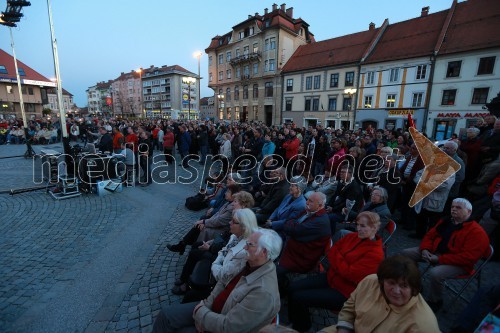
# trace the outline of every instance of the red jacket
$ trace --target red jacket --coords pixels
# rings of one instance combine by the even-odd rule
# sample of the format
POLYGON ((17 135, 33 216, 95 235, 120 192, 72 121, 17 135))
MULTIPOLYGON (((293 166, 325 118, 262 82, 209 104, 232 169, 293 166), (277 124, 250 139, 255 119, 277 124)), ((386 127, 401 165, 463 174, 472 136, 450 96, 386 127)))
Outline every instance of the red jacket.
POLYGON ((163 140, 163 147, 168 149, 172 149, 174 146, 174 142, 175 138, 173 133, 171 132, 167 132, 169 133, 165 133, 163 140))
POLYGON ((138 138, 136 134, 134 133, 130 134, 129 133, 126 137, 125 142, 133 145, 133 149, 134 153, 138 151, 138 138))
POLYGON ((384 253, 382 245, 382 239, 377 234, 376 240, 360 239, 356 231, 347 235, 335 243, 328 254, 328 259, 330 266, 327 272, 327 276, 330 287, 337 290, 348 299, 350 295, 356 288, 358 283, 368 275, 376 273, 379 265, 384 260, 384 253))
POLYGON ((298 149, 300 145, 300 142, 298 138, 296 137, 294 137, 294 138, 283 143, 283 147, 285 150, 286 151, 285 156, 286 159, 289 160, 293 157, 298 154, 298 149))
MULTIPOLYGON (((439 255, 439 264, 459 266, 470 273, 474 270, 474 266, 480 258, 489 254, 489 239, 483 228, 476 222, 471 220, 463 222, 461 228, 453 232, 448 243, 448 252, 444 254, 439 255)), ((450 221, 449 219, 441 219, 435 226, 427 232, 422 241, 420 247, 421 251, 426 249, 432 253, 435 253, 442 239, 441 232, 450 221)))

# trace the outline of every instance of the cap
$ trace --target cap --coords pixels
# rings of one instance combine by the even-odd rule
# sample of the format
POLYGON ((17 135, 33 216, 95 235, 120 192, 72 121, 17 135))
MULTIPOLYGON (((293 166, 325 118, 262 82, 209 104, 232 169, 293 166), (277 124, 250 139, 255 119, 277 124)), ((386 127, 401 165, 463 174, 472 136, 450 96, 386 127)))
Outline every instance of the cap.
POLYGON ((306 179, 304 177, 300 176, 295 176, 290 179, 290 183, 296 185, 300 190, 302 192, 306 189, 307 185, 306 179))
POLYGON ((325 129, 330 130, 331 130, 331 127, 328 127, 325 129))

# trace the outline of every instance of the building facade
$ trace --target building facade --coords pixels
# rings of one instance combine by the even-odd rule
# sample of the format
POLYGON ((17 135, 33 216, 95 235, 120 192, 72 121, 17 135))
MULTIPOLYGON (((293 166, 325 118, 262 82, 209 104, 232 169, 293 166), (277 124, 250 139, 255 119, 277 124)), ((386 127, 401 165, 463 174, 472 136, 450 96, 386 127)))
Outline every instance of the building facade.
POLYGON ((357 92, 359 73, 359 64, 361 60, 369 51, 370 47, 381 33, 382 28, 375 28, 375 24, 370 24, 367 31, 300 46, 283 69, 282 73, 283 87, 283 103, 282 122, 293 122, 299 126, 320 125, 337 129, 353 129, 355 104, 357 92))
MULTIPOLYGON (((47 104, 47 92, 44 90, 49 87, 54 87, 57 85, 22 62, 18 60, 18 69, 22 86, 22 94, 26 116, 27 120, 39 118, 43 117, 42 111, 44 104, 47 104)), ((15 118, 20 119, 22 118, 19 92, 17 83, 17 79, 15 69, 14 58, 4 50, 0 49, 0 118, 3 119, 15 118)))
POLYGON ((143 113, 142 102, 142 95, 141 74, 136 71, 132 71, 127 73, 122 72, 121 75, 112 82, 112 91, 113 111, 115 116, 130 118, 141 117, 143 113))
POLYGON ((205 97, 200 100, 200 119, 203 120, 209 119, 212 120, 217 119, 216 109, 215 108, 215 99, 212 95, 211 97, 205 97))
POLYGON ((465 129, 475 123, 477 119, 490 113, 485 105, 500 93, 500 36, 498 32, 500 25, 498 18, 500 14, 500 6, 496 0, 470 0, 458 4, 450 9, 453 13, 449 27, 446 33, 447 37, 443 42, 436 57, 430 101, 426 127, 428 136, 439 140, 450 138, 453 133, 465 136, 465 129))
POLYGON ((105 115, 109 117, 113 116, 112 97, 112 81, 110 80, 106 82, 102 81, 91 87, 86 90, 89 110, 89 114, 94 115, 105 115))
POLYGON ((209 59, 208 75, 209 79, 209 87, 213 89, 216 96, 215 101, 219 119, 230 120, 260 120, 269 125, 281 123, 282 82, 280 75, 281 70, 299 46, 314 41, 314 37, 309 31, 309 25, 301 19, 293 19, 293 8, 287 8, 283 3, 279 8, 275 3, 270 11, 266 8, 263 15, 256 13, 233 27, 231 32, 213 38, 209 47, 205 50, 209 59))
POLYGON ((143 69, 141 78, 142 86, 143 109, 145 117, 184 119, 199 119, 198 100, 198 94, 199 76, 178 65, 157 67, 151 66, 147 69, 143 69), (190 83, 185 82, 189 77, 190 83))
MULTIPOLYGON (((59 116, 60 112, 58 100, 57 95, 57 88, 52 88, 50 89, 46 89, 47 103, 43 105, 43 109, 50 109, 52 113, 52 116, 59 116)), ((71 114, 75 114, 75 105, 73 99, 73 95, 64 89, 63 90, 62 96, 63 100, 63 110, 64 114, 70 115, 71 114)))

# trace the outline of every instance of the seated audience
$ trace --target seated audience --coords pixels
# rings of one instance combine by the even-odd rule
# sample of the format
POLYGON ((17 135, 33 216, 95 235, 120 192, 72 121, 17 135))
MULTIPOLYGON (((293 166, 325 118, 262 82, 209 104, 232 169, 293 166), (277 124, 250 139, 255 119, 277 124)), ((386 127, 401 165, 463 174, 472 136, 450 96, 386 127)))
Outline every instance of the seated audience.
POLYGON ((289 287, 288 306, 288 316, 293 324, 293 328, 302 332, 311 329, 311 322, 308 307, 317 307, 340 310, 344 303, 355 289, 358 283, 368 275, 376 272, 379 265, 384 258, 384 254, 381 237, 376 234, 381 223, 376 213, 362 212, 357 216, 357 232, 349 234, 340 240, 329 250, 327 255, 330 265, 326 273, 322 273, 292 282, 289 287))
POLYGON ((280 301, 275 266, 273 261, 280 253, 282 244, 281 237, 271 230, 267 229, 261 229, 250 236, 246 242, 245 249, 248 253, 246 266, 227 284, 219 281, 208 298, 200 302, 164 306, 155 321, 153 328, 153 333, 166 332, 194 331, 201 332, 255 332, 272 322, 280 308, 280 301))
POLYGON ((443 287, 442 282, 446 279, 466 274, 470 274, 473 270, 476 263, 479 259, 489 252, 489 239, 483 228, 475 221, 469 219, 472 212, 472 204, 467 200, 462 198, 458 198, 452 201, 451 212, 451 217, 442 218, 437 225, 429 230, 424 237, 419 247, 406 249, 401 253, 417 261, 423 261, 428 263, 433 267, 429 270, 430 286, 427 302, 436 313, 442 307, 442 291, 443 287))
POLYGON ((338 324, 319 331, 324 333, 359 332, 388 333, 413 332, 432 333, 440 332, 435 315, 420 294, 421 286, 421 277, 417 266, 409 259, 403 256, 396 256, 385 259, 379 266, 376 274, 369 275, 361 281, 345 303, 338 316, 338 324))

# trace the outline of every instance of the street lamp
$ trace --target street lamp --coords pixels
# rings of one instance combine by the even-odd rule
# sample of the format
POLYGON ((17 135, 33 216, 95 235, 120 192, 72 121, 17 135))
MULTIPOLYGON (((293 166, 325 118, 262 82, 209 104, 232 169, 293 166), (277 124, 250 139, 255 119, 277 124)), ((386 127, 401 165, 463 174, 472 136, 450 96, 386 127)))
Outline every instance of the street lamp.
POLYGON ((196 79, 192 77, 184 77, 182 80, 183 83, 188 85, 188 121, 190 121, 191 105, 191 85, 196 82, 196 79))
POLYGON ((219 119, 222 120, 224 119, 223 109, 224 107, 224 94, 220 93, 222 94, 218 94, 217 97, 219 104, 218 102, 219 108, 219 119))
POLYGON ((198 114, 200 111, 200 102, 201 98, 200 93, 200 85, 201 81, 200 70, 200 62, 202 54, 202 52, 201 51, 197 51, 193 53, 193 57, 197 58, 198 62, 198 80, 200 80, 198 83, 197 90, 197 94, 198 104, 197 102, 198 110, 198 114))
POLYGON ((346 94, 348 95, 350 99, 350 103, 348 107, 348 128, 349 130, 351 126, 350 112, 352 109, 353 100, 352 97, 356 92, 357 90, 354 88, 349 88, 344 90, 344 94, 346 94))
MULTIPOLYGON (((142 112, 143 118, 145 118, 145 110, 143 105, 142 105, 144 98, 143 100, 143 95, 142 78, 142 74, 143 70, 142 67, 140 68, 135 70, 135 72, 139 74, 140 84, 140 91, 141 101, 140 105, 142 112)), ((135 112, 134 115, 135 117, 135 112)))

